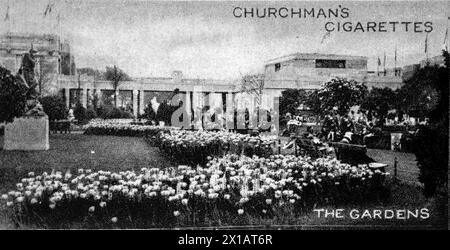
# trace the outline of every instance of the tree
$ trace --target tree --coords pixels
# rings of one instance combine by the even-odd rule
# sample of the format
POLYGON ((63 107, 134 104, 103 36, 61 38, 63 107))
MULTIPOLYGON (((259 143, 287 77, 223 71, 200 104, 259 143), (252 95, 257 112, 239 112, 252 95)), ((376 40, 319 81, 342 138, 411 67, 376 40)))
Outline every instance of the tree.
POLYGON ((279 108, 280 114, 284 115, 287 113, 295 114, 296 113, 298 108, 301 104, 305 104, 307 101, 308 94, 305 90, 299 89, 287 89, 281 92, 282 95, 280 99, 279 106, 279 108))
POLYGON ((105 78, 106 80, 111 81, 112 86, 114 90, 114 106, 117 107, 117 91, 122 81, 127 81, 131 80, 131 77, 130 77, 122 70, 115 65, 112 67, 106 67, 105 78))
POLYGON ((337 107, 337 112, 341 115, 347 115, 351 107, 357 105, 361 104, 366 95, 368 91, 366 86, 357 82, 353 80, 348 80, 344 78, 337 77, 325 83, 323 87, 318 92, 318 98, 320 102, 320 109, 323 113, 336 107, 337 107))
POLYGON ((398 101, 398 93, 390 88, 374 88, 369 91, 367 95, 363 100, 360 107, 362 111, 367 111, 369 119, 375 117, 382 121, 387 117, 388 111, 394 109, 398 109, 399 106, 398 101))
POLYGON ((24 112, 26 106, 27 92, 26 88, 20 81, 17 76, 12 75, 10 71, 0 66, 0 123, 7 122, 12 122, 15 117, 20 117, 24 112))
POLYGON ((262 103, 261 102, 262 91, 264 87, 264 75, 262 74, 257 74, 255 75, 246 75, 242 77, 241 82, 240 91, 243 92, 247 93, 256 97, 258 104, 262 103))
POLYGON ((79 68, 77 69, 77 73, 80 75, 85 75, 92 76, 97 80, 106 80, 105 77, 105 72, 95 69, 87 67, 85 68, 79 68))
POLYGON ((414 148, 413 150, 416 156, 418 166, 420 170, 419 179, 424 185, 424 192, 427 197, 433 196, 438 188, 443 188, 447 193, 448 171, 448 140, 449 136, 448 132, 449 124, 449 102, 448 98, 449 94, 449 55, 448 51, 443 51, 443 55, 445 60, 445 67, 432 67, 428 66, 421 69, 405 84, 412 84, 405 89, 410 91, 405 93, 405 99, 410 101, 409 105, 413 107, 420 105, 426 105, 422 111, 429 117, 430 121, 429 125, 420 128, 413 142, 414 148), (430 97, 426 91, 417 91, 412 86, 429 90, 437 95, 430 97), (409 95, 419 94, 429 96, 429 98, 415 97, 409 95), (418 101, 414 104, 412 101, 418 101))
POLYGON ((61 120, 66 118, 67 116, 67 112, 65 102, 60 96, 56 95, 50 95, 52 96, 47 96, 40 98, 40 103, 42 104, 44 111, 48 116, 50 121, 57 120, 61 120))

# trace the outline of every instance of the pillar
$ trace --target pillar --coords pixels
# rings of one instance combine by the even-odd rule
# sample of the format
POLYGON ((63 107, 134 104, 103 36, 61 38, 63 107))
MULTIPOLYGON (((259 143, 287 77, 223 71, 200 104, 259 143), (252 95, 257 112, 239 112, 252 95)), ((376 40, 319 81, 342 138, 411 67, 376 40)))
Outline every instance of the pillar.
POLYGON ((102 106, 103 105, 102 101, 103 97, 102 98, 102 93, 101 89, 96 89, 96 94, 98 102, 97 104, 98 106, 102 106))
POLYGON ((192 104, 191 97, 191 91, 186 91, 186 95, 185 99, 186 101, 185 106, 188 118, 189 124, 190 122, 190 118, 192 117, 191 110, 191 102, 192 104))
POLYGON ((139 110, 138 103, 138 97, 139 91, 135 89, 133 91, 133 95, 132 99, 133 103, 133 114, 136 119, 138 116, 138 108, 139 110))
POLYGON ((145 97, 144 94, 144 90, 140 90, 139 93, 139 101, 140 99, 139 104, 140 104, 139 107, 139 113, 142 114, 144 113, 145 106, 144 97, 145 97))
POLYGON ((66 106, 69 110, 70 106, 70 90, 69 88, 65 88, 64 91, 66 106))
POLYGON ((120 94, 119 96, 120 93, 118 89, 115 91, 115 103, 113 99, 113 105, 116 105, 116 108, 119 107, 120 103, 119 98, 120 94))
POLYGON ((81 102, 83 107, 87 108, 87 88, 83 88, 81 91, 80 96, 81 94, 81 102))

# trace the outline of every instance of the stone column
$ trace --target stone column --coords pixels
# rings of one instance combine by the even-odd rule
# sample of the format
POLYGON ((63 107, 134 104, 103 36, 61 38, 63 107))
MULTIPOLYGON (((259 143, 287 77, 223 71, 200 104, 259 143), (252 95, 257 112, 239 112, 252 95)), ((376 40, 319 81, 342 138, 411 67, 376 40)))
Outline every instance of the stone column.
POLYGON ((117 89, 115 92, 116 103, 115 104, 113 99, 113 105, 116 105, 116 108, 119 107, 120 103, 119 101, 120 91, 117 89))
POLYGON ((144 97, 144 90, 140 90, 139 93, 139 113, 142 114, 144 113, 145 106, 144 97))
POLYGON ((87 88, 83 88, 81 91, 80 96, 81 94, 81 102, 83 107, 87 108, 87 88))
POLYGON ((133 103, 133 114, 136 119, 138 115, 138 108, 139 110, 138 103, 138 99, 137 101, 138 97, 139 91, 135 89, 133 91, 133 95, 132 99, 133 103))
POLYGON ((234 101, 234 94, 230 92, 229 92, 227 93, 226 94, 226 125, 227 129, 235 129, 234 126, 234 110, 235 106, 234 101))
POLYGON ((185 123, 190 125, 191 123, 191 116, 192 118, 191 109, 191 91, 186 91, 185 101, 185 105, 187 116, 187 118, 183 118, 183 119, 187 119, 187 121, 185 121, 185 123))
POLYGON ((102 101, 102 93, 101 89, 97 89, 96 88, 95 93, 97 97, 98 102, 97 105, 100 106, 103 104, 102 101))
POLYGON ((64 91, 66 106, 69 110, 70 106, 70 90, 69 88, 65 88, 64 91))

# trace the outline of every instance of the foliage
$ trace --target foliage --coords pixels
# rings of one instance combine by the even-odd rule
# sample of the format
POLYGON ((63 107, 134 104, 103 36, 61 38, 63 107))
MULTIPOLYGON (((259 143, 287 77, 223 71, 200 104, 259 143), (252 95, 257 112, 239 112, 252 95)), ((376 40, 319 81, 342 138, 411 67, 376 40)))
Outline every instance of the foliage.
POLYGON ((87 111, 86 109, 85 117, 87 121, 89 121, 93 119, 97 118, 97 114, 95 109, 92 107, 88 107, 87 111))
POLYGON ((123 70, 114 65, 113 67, 106 67, 106 70, 104 74, 106 80, 111 82, 112 85, 114 90, 114 106, 117 107, 117 96, 116 94, 119 87, 122 82, 123 81, 127 81, 131 80, 131 77, 126 74, 123 70))
MULTIPOLYGON (((430 118, 430 124, 420 128, 414 143, 415 147, 414 151, 420 171, 419 181, 424 183, 424 194, 428 197, 433 196, 438 188, 447 188, 447 184, 448 178, 447 174, 448 170, 448 140, 449 116, 448 105, 449 85, 448 81, 449 77, 449 55, 447 51, 443 52, 446 64, 445 67, 426 67, 418 71, 410 81, 409 83, 418 87, 422 85, 425 89, 429 89, 436 94, 432 99, 419 97, 415 100, 419 104, 411 106, 423 105, 430 118)), ((424 93, 420 91, 419 95, 424 93)))
POLYGON ((367 95, 363 100, 360 107, 362 111, 367 111, 369 120, 373 117, 375 117, 380 120, 384 121, 384 119, 388 115, 388 111, 394 109, 399 109, 399 102, 398 93, 392 89, 385 87, 387 88, 373 88, 369 91, 367 95))
POLYGON ((102 112, 100 116, 101 118, 106 119, 114 119, 127 118, 125 119, 133 118, 133 114, 130 113, 121 108, 111 107, 103 107, 105 108, 102 112))
POLYGON ((297 109, 301 104, 305 104, 307 99, 308 94, 305 90, 297 89, 287 89, 283 91, 282 90, 279 106, 280 114, 284 115, 287 113, 295 114, 297 113, 297 109))
POLYGON ((26 104, 26 97, 27 89, 19 83, 19 80, 8 70, 0 66, 0 123, 7 122, 12 122, 15 117, 19 117, 23 114, 26 104))
POLYGON ((355 81, 337 77, 325 83, 323 87, 318 92, 318 97, 320 101, 320 108, 322 112, 327 112, 331 110, 335 107, 337 107, 337 112, 341 115, 347 115, 351 107, 357 105, 361 104, 368 92, 366 86, 355 81))
POLYGON ((93 76, 95 80, 106 80, 105 77, 105 72, 103 72, 99 70, 87 67, 88 68, 77 68, 77 72, 79 75, 83 75, 84 74, 89 76, 93 76))
POLYGON ((171 123, 171 118, 173 113, 178 107, 173 106, 169 105, 164 102, 162 104, 161 102, 156 113, 155 112, 152 107, 151 103, 150 103, 145 107, 143 116, 141 116, 149 121, 154 121, 158 125, 159 121, 163 121, 166 125, 170 125, 171 123))
POLYGON ((315 204, 324 205, 366 201, 375 197, 382 184, 383 173, 371 170, 366 166, 351 167, 334 160, 321 158, 313 161, 308 158, 281 155, 264 158, 227 155, 222 158, 212 159, 206 168, 183 166, 176 168, 143 168, 139 171, 126 171, 116 172, 100 170, 78 169, 77 173, 54 171, 37 175, 32 171, 16 185, 16 189, 2 195, 3 202, 9 210, 16 225, 45 223, 55 226, 80 220, 102 221, 110 226, 119 225, 127 221, 141 222, 141 227, 160 227, 175 226, 181 221, 186 221, 193 225, 217 218, 253 216, 259 218, 273 218, 286 209, 290 211, 291 216, 298 215, 303 211, 310 211, 315 204))
POLYGON ((86 116, 86 108, 79 102, 77 102, 76 106, 75 104, 74 113, 75 119, 78 120, 79 123, 85 123, 87 121, 86 116))
POLYGON ((44 108, 44 112, 48 115, 50 121, 66 119, 67 117, 67 112, 66 105, 64 100, 61 96, 57 95, 50 95, 52 96, 47 96, 40 98, 40 102, 44 108))

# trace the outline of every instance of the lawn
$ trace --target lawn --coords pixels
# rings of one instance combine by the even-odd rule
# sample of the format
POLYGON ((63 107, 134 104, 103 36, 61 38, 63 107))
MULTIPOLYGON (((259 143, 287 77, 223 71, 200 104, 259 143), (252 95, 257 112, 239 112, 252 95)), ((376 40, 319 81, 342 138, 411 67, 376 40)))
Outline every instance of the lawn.
MULTIPOLYGON (((86 168, 116 171, 133 169, 137 170, 143 167, 154 167, 163 168, 177 165, 169 162, 158 152, 157 148, 150 147, 142 138, 132 137, 98 136, 89 136, 77 134, 59 135, 50 135, 51 150, 36 152, 0 151, 0 193, 4 193, 13 188, 18 181, 30 171, 38 173, 45 171, 49 172, 53 169, 64 171, 71 169, 74 173, 77 168, 86 168)), ((369 228, 375 225, 379 228, 391 227, 414 228, 434 228, 439 227, 446 228, 447 222, 447 201, 445 197, 439 197, 432 199, 425 199, 421 193, 421 186, 411 185, 407 183, 394 183, 388 180, 391 193, 383 202, 377 201, 366 204, 359 204, 355 205, 347 204, 337 208, 342 208, 348 211, 355 209, 362 211, 366 209, 408 209, 412 210, 426 208, 430 209, 430 218, 426 220, 386 220, 352 219, 348 218, 342 219, 317 218, 316 213, 306 213, 294 217, 292 211, 281 213, 273 219, 262 219, 243 217, 230 218, 226 221, 207 221, 198 226, 207 227, 211 226, 215 227, 242 226, 252 225, 257 228, 303 228, 307 229, 316 228, 369 228)), ((13 228, 5 211, 5 205, 0 206, 0 228, 13 228)), ((393 161, 391 152, 373 151, 370 156, 389 162, 393 161)), ((100 225, 86 224, 81 220, 74 228, 90 228, 103 227, 100 225)), ((410 155, 404 155, 404 159, 398 156, 399 162, 414 162, 410 155)), ((139 227, 138 222, 131 222, 123 226, 130 228, 139 227)), ((195 226, 185 222, 181 222, 176 226, 183 227, 195 226)), ((323 208, 334 209, 331 207, 319 207, 323 208)), ((415 176, 410 175, 411 181, 415 176)))

